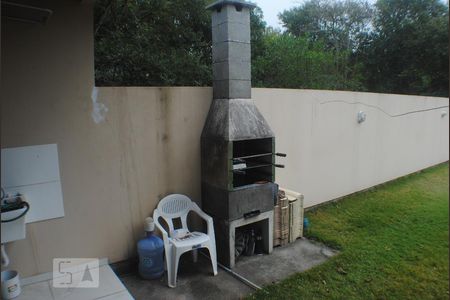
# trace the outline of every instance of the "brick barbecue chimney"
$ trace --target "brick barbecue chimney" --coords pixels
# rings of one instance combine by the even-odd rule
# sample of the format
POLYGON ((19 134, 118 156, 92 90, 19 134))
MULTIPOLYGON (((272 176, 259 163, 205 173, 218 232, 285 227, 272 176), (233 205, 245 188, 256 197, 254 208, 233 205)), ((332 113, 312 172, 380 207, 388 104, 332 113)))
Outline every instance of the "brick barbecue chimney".
POLYGON ((272 251, 272 237, 275 179, 274 167, 283 167, 275 164, 275 136, 251 98, 251 55, 250 32, 250 11, 256 5, 242 0, 220 0, 206 7, 212 11, 213 67, 213 100, 203 130, 201 138, 202 208, 214 218, 218 257, 222 264, 233 267, 235 260, 234 238, 236 228, 257 223, 264 236, 265 249, 268 254, 272 251))
POLYGON ((256 5, 243 1, 236 0, 232 1, 218 1, 206 7, 212 10, 212 37, 213 77, 214 99, 232 99, 236 98, 247 99, 251 99, 251 60, 250 27, 250 11, 256 5))

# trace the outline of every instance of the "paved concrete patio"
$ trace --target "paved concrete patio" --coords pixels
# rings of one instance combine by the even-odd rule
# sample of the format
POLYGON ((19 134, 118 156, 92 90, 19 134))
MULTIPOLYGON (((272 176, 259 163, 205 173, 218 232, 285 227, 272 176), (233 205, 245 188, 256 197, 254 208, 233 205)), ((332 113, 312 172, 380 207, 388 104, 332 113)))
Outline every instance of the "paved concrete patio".
MULTIPOLYGON (((218 276, 212 276, 212 270, 210 262, 200 255, 197 264, 192 263, 191 257, 188 253, 182 257, 178 274, 177 287, 173 289, 168 287, 166 283, 166 276, 159 280, 150 281, 141 279, 137 274, 133 274, 122 276, 121 280, 135 299, 216 299, 239 299, 255 291, 219 267, 218 276)), ((248 257, 243 257, 239 259, 233 271, 243 276, 257 285, 262 286, 279 281, 293 274, 307 270, 325 261, 337 252, 321 244, 305 239, 300 239, 295 242, 286 246, 274 248, 272 255, 263 255, 248 257)))

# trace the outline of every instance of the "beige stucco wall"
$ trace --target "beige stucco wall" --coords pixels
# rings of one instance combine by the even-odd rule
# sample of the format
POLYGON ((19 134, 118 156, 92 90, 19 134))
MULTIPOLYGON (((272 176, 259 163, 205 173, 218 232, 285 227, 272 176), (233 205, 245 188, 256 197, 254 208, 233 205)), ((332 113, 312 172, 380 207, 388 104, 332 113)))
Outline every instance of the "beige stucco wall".
POLYGON ((286 169, 277 169, 277 180, 285 187, 302 192, 305 196, 305 206, 313 206, 361 190, 448 160, 449 154, 449 116, 441 117, 441 111, 448 111, 448 107, 431 111, 415 113, 397 117, 391 117, 386 114, 396 115, 414 111, 449 105, 448 98, 440 98, 351 92, 269 89, 253 89, 253 98, 275 132, 277 141, 277 150, 288 154, 287 159, 277 159, 286 163, 286 169), (363 110, 367 116, 366 122, 357 124, 357 112, 363 110))
MULTIPOLYGON (((45 26, 11 22, 2 23, 2 79, 1 147, 11 147, 53 143, 58 143, 65 217, 27 225, 27 239, 9 244, 7 248, 12 261, 11 268, 19 270, 23 277, 50 271, 54 257, 107 257, 113 262, 123 260, 135 255, 135 242, 141 236, 143 219, 151 213, 160 198, 171 192, 184 193, 200 201, 200 167, 199 138, 212 96, 211 88, 99 88, 98 100, 108 108, 105 120, 99 123, 93 121, 91 94, 94 82, 93 57, 92 4, 88 1, 41 1, 42 6, 53 8, 55 13, 45 26)), ((377 106, 392 114, 448 104, 448 99, 358 93, 271 89, 253 89, 254 100, 277 135, 277 150, 289 154, 278 162, 287 164, 284 170, 277 169, 278 182, 282 185, 304 193, 307 206, 327 201, 444 161, 448 160, 448 116, 441 118, 439 110, 391 119, 375 108, 339 103, 319 104, 328 101, 358 101, 377 106), (360 109, 367 111, 367 122, 357 125, 356 112, 360 109)))

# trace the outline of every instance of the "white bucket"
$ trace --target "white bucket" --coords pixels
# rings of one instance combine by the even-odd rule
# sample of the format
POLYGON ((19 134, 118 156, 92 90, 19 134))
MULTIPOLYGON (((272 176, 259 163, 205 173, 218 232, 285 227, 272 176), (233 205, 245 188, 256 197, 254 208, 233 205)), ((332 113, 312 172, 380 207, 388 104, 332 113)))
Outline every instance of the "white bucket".
POLYGON ((12 299, 18 296, 21 292, 20 282, 19 275, 17 271, 9 270, 5 271, 1 271, 1 290, 2 298, 5 299, 12 299))

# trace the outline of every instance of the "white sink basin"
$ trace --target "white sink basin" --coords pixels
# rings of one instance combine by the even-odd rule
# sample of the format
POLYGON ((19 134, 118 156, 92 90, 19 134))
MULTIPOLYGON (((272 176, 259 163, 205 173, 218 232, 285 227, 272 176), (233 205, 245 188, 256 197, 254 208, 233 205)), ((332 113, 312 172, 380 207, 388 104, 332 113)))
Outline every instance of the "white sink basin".
MULTIPOLYGON (((25 226, 25 216, 11 222, 1 223, 1 244, 22 239, 24 239, 26 235, 25 226)), ((23 213, 26 209, 26 207, 19 209, 1 213, 1 220, 7 220, 12 219, 18 216, 23 213)))

